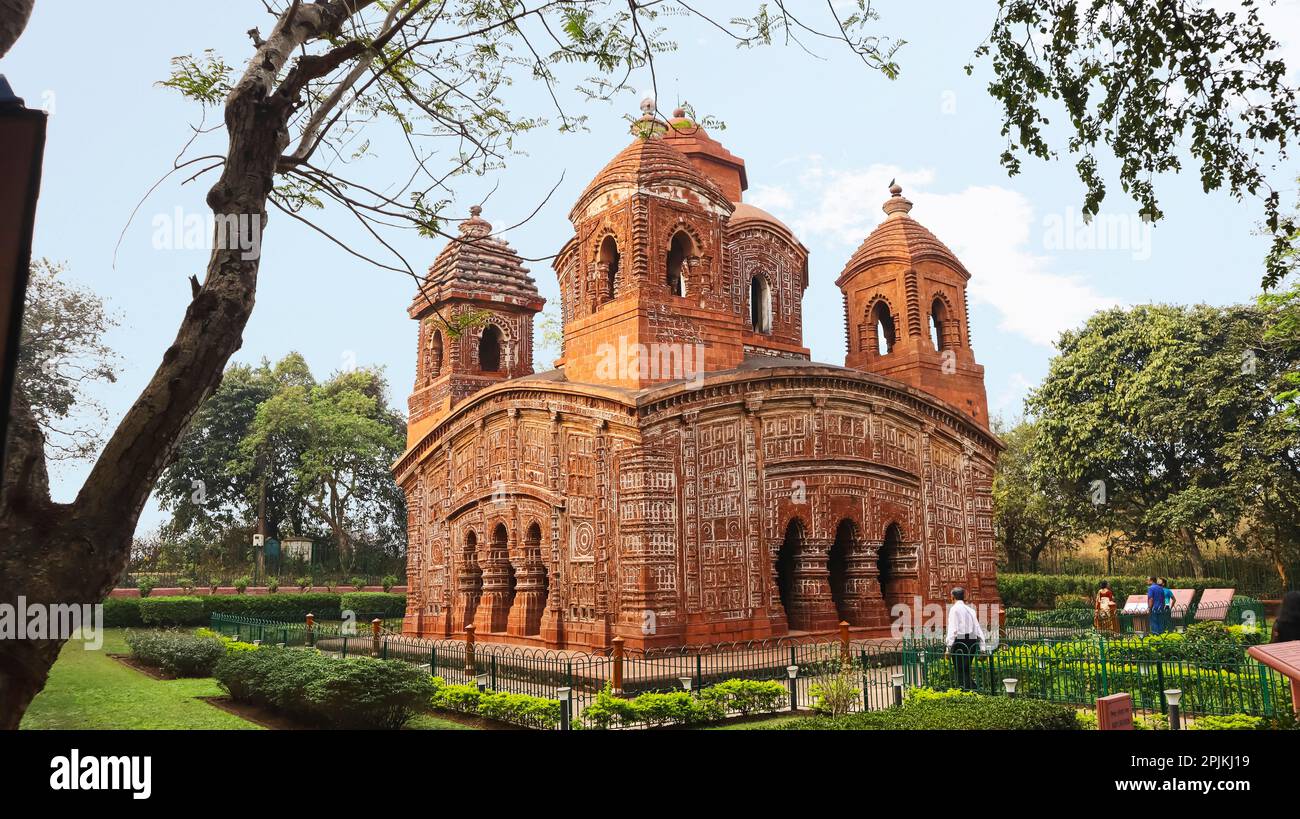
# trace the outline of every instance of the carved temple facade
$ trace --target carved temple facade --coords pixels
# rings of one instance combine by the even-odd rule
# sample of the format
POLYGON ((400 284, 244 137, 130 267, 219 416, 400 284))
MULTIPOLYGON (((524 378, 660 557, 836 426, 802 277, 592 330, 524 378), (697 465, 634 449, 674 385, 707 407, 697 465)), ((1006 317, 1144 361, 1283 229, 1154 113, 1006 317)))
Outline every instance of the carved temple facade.
POLYGON ((989 431, 982 370, 971 352, 966 292, 969 273, 944 245, 910 216, 911 204, 893 185, 883 220, 851 258, 840 277, 848 342, 845 367, 812 362, 802 340, 802 296, 808 284, 808 251, 783 223, 741 199, 747 184, 745 164, 679 111, 665 123, 646 110, 629 145, 588 185, 569 215, 576 231, 553 262, 560 285, 564 348, 554 370, 533 372, 531 322, 544 303, 519 257, 475 210, 431 268, 408 312, 420 325, 416 388, 411 395, 407 451, 393 467, 407 498, 409 525, 407 634, 431 637, 457 636, 472 624, 479 639, 567 648, 604 648, 618 635, 629 648, 703 644, 835 630, 841 620, 868 634, 887 635, 895 603, 944 603, 952 586, 965 586, 969 602, 996 602, 990 484, 1000 443, 989 431))

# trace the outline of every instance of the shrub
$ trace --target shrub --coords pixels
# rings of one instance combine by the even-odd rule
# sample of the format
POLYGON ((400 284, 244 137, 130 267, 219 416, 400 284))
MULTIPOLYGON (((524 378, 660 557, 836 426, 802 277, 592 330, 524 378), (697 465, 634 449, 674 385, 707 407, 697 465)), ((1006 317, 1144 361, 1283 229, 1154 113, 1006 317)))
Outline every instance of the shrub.
POLYGON ((597 694, 596 701, 589 704, 581 713, 583 724, 587 727, 601 730, 634 723, 640 718, 632 701, 614 696, 609 683, 597 694))
POLYGON ((220 587, 220 579, 216 577, 209 578, 208 586, 211 594, 215 595, 220 587))
POLYGON ((504 722, 547 730, 557 728, 560 722, 560 711, 561 703, 557 700, 504 692, 485 692, 478 700, 478 713, 482 716, 504 722))
POLYGON ((277 577, 269 577, 267 580, 267 587, 268 593, 277 593, 279 586, 279 582, 277 577))
POLYGON ((310 724, 335 728, 399 728, 414 714, 428 707, 437 685, 424 671, 407 663, 363 657, 333 660, 313 650, 264 647, 258 650, 227 653, 217 664, 213 675, 233 699, 271 707, 310 724))
POLYGON ((414 665, 399 661, 358 657, 329 663, 327 670, 310 681, 303 692, 315 717, 331 727, 349 729, 399 729, 417 713, 427 709, 435 692, 435 686, 427 673, 414 665))
POLYGON ((349 610, 368 617, 377 616, 381 618, 400 617, 404 615, 406 610, 406 595, 377 592, 349 592, 341 595, 339 607, 343 610, 349 610))
POLYGON ((393 575, 385 575, 382 581, 382 588, 385 593, 391 592, 392 588, 398 584, 398 578, 393 575))
POLYGON ((1092 605, 1088 599, 1076 594, 1059 594, 1054 597, 1053 605, 1055 609, 1091 609, 1092 605))
POLYGON ((1168 716, 1161 714, 1155 714, 1153 715, 1139 715, 1134 717, 1134 729, 1139 730, 1169 730, 1169 725, 1168 716))
POLYGON ((816 665, 818 670, 814 672, 809 690, 814 711, 832 716, 848 713, 860 697, 857 686, 860 678, 860 672, 856 663, 850 658, 839 657, 838 648, 827 648, 824 652, 825 656, 816 665))
POLYGON ((141 598, 147 598, 153 589, 157 587, 157 582, 155 578, 151 576, 141 576, 137 582, 137 589, 141 598))
POLYGON ((246 642, 229 637, 207 628, 199 628, 194 631, 195 636, 216 638, 221 641, 227 653, 259 650, 260 646, 250 642, 246 642))
POLYGON ((366 581, 363 577, 354 576, 349 581, 350 584, 355 591, 359 592, 365 589, 366 581))
POLYGON ((638 719, 652 726, 677 723, 684 724, 694 721, 695 711, 695 699, 684 690, 670 693, 647 693, 637 696, 633 701, 633 707, 638 719))
POLYGON ((1080 710, 1075 713, 1081 730, 1097 730, 1099 726, 1098 718, 1096 712, 1085 710, 1080 710))
POLYGON ((144 598, 139 601, 140 618, 145 625, 165 626, 191 626, 205 623, 208 618, 205 612, 203 599, 198 597, 184 596, 171 596, 173 597, 144 598))
POLYGON ((251 578, 244 576, 234 580, 233 586, 238 594, 244 594, 251 583, 251 578))
POLYGON ((306 592, 313 584, 313 579, 309 576, 303 576, 296 578, 295 582, 301 592, 306 592))
POLYGON ((182 577, 177 580, 178 587, 188 593, 193 591, 195 587, 195 582, 192 578, 186 577, 182 577))
POLYGON ((835 717, 820 716, 797 720, 781 725, 779 729, 794 730, 1080 730, 1080 723, 1073 708, 1044 701, 973 695, 915 699, 898 708, 848 714, 835 717))
POLYGON ((1206 716, 1200 718, 1187 727, 1194 730, 1262 730, 1265 726, 1265 720, 1261 717, 1238 713, 1224 716, 1206 716))
POLYGON ((716 703, 723 715, 730 711, 737 711, 746 716, 753 713, 767 713, 777 710, 788 696, 787 686, 779 681, 759 681, 743 679, 731 679, 703 689, 700 693, 700 701, 716 703))
POLYGON ((142 598, 107 597, 103 602, 103 626, 111 628, 140 626, 144 623, 141 618, 139 605, 142 598))
POLYGON ((430 700, 435 707, 471 714, 478 713, 479 702, 482 695, 475 685, 453 685, 441 687, 430 700))
POLYGON ((226 648, 222 641, 214 636, 204 636, 172 630, 162 631, 128 632, 126 640, 133 657, 146 664, 160 668, 178 677, 203 677, 210 676, 218 662, 226 655, 226 648))

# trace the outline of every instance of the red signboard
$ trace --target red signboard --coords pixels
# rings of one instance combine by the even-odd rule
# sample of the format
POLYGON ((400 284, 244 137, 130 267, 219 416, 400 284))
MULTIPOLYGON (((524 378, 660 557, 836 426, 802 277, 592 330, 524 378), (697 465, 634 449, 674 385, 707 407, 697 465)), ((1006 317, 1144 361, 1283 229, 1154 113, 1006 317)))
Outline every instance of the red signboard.
POLYGON ((1133 709, 1131 694, 1122 692, 1097 699, 1097 708, 1098 726, 1099 730, 1133 730, 1133 709))

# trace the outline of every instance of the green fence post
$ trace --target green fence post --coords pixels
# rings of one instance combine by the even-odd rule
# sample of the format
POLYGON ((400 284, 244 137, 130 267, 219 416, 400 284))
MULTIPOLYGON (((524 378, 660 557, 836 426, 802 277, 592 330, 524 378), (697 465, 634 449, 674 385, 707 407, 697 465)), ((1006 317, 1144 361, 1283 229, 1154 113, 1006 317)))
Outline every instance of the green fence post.
POLYGON ((702 669, 702 655, 697 653, 696 656, 696 674, 695 689, 697 693, 703 689, 702 669))
POLYGON ((348 638, 346 635, 342 635, 342 657, 345 658, 347 657, 347 644, 348 638))
POLYGON ((1157 686, 1159 693, 1159 700, 1161 708, 1161 712, 1167 714, 1168 710, 1167 701, 1164 692, 1165 688, 1164 677, 1164 663, 1162 659, 1157 662, 1157 686))
POLYGON ((1099 650, 1101 674, 1101 696, 1109 696, 1108 684, 1109 686, 1108 673, 1108 662, 1106 646, 1106 642, 1104 638, 1099 638, 1100 642, 1099 650))
POLYGON ((497 677, 497 657, 494 653, 491 658, 490 667, 490 688, 494 691, 498 690, 497 677))
POLYGON ((1271 688, 1269 684, 1269 669, 1261 663, 1258 667, 1262 698, 1262 710, 1264 716, 1273 716, 1273 709, 1271 699, 1271 688))
POLYGON ((431 676, 437 676, 436 668, 437 648, 434 644, 430 649, 430 670, 431 676))
POLYGON ((863 701, 863 711, 870 710, 868 695, 867 654, 866 649, 860 650, 860 657, 862 673, 863 701))

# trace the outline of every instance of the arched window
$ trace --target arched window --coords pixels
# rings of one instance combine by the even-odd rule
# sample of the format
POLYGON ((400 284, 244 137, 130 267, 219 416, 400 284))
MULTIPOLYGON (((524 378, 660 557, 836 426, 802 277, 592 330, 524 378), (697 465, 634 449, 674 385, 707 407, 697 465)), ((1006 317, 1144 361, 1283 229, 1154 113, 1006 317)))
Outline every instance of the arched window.
POLYGON ((936 351, 941 351, 948 348, 949 321, 946 306, 942 300, 936 297, 932 302, 930 314, 930 325, 931 339, 936 351))
POLYGON ((686 296, 686 278, 687 260, 691 256, 692 242, 689 236, 683 231, 678 231, 672 237, 667 258, 666 282, 669 290, 673 295, 686 296))
POLYGON ((427 376, 430 380, 435 379, 441 372, 443 364, 444 349, 442 336, 440 330, 435 330, 430 343, 427 376))
POLYGON ((481 371, 485 373, 495 373, 501 371, 502 355, 502 335, 500 329, 495 324, 489 324, 482 332, 479 342, 479 366, 481 371))
POLYGON ((604 296, 605 300, 612 300, 616 296, 620 257, 615 239, 612 235, 605 237, 601 245, 598 257, 598 261, 605 272, 605 289, 604 296))
POLYGON ((764 333, 771 333, 772 308, 770 287, 764 277, 756 275, 751 278, 750 287, 750 315, 751 327, 755 332, 764 333))
POLYGON ((875 352, 881 355, 888 355, 892 350, 896 341, 894 322, 886 303, 882 300, 875 303, 870 315, 870 322, 872 326, 872 332, 871 336, 875 342, 875 352))

